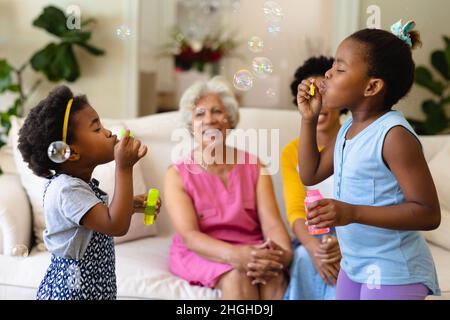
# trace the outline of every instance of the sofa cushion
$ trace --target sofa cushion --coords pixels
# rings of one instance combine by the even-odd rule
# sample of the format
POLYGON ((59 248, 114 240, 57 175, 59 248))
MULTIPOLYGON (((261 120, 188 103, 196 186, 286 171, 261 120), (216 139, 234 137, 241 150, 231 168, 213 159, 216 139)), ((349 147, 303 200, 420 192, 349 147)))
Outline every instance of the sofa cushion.
MULTIPOLYGON (((26 191, 30 201, 33 214, 33 231, 38 250, 46 250, 43 240, 43 232, 45 228, 45 224, 44 213, 42 204, 43 194, 47 179, 36 176, 28 167, 27 163, 24 162, 21 154, 18 148, 18 133, 23 123, 23 119, 12 117, 12 127, 10 133, 15 164, 21 180, 22 185, 26 191)), ((149 236, 156 235, 156 227, 147 227, 142 223, 143 219, 142 214, 134 214, 131 225, 127 235, 115 239, 116 242, 122 242, 149 236)), ((102 165, 97 167, 92 175, 101 182, 100 187, 104 189, 109 195, 112 201, 114 186, 114 177, 115 163, 111 163, 102 165)), ((135 167, 133 175, 134 190, 140 193, 146 193, 146 188, 140 164, 138 163, 135 167)), ((109 120, 102 123, 108 128, 112 128, 113 133, 118 133, 124 126, 122 122, 117 120, 109 120)))
MULTIPOLYGON (((198 286, 192 286, 186 281, 172 275, 168 269, 167 260, 171 237, 152 237, 116 245, 116 269, 118 292, 118 299, 197 299, 201 300, 210 299, 216 299, 220 297, 220 291, 198 286)), ((34 249, 28 258, 19 258, 0 255, 0 299, 28 298, 33 299, 50 263, 50 254, 46 252, 40 252, 34 249), (15 288, 13 292, 7 288, 15 288), (16 288, 23 288, 22 291, 16 288)))
POLYGON ((450 179, 450 172, 448 168, 450 158, 450 139, 446 139, 442 138, 441 141, 441 150, 433 157, 429 163, 429 166, 437 191, 441 208, 441 224, 438 229, 430 231, 424 232, 425 238, 429 241, 446 249, 450 250, 450 185, 449 187, 450 179), (449 142, 445 143, 446 140, 449 142))
POLYGON ((19 177, 14 174, 4 174, 0 176, 0 185, 7 186, 8 192, 0 191, 0 254, 10 255, 14 254, 13 249, 17 246, 25 246, 26 248, 30 248, 31 240, 31 212, 26 194, 22 187, 19 177))

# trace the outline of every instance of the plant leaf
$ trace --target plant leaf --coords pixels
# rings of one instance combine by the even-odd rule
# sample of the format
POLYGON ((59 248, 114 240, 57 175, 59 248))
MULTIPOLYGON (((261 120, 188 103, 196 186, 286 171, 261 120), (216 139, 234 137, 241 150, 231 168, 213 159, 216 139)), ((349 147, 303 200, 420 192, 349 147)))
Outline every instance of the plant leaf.
POLYGON ((443 37, 446 46, 444 50, 447 63, 448 66, 450 66, 450 38, 449 38, 446 36, 443 37))
POLYGON ((445 111, 443 105, 439 104, 432 100, 426 100, 422 105, 422 109, 426 116, 425 124, 424 125, 425 129, 428 134, 437 134, 446 129, 447 127, 447 119, 445 111))
POLYGON ((1 59, 3 60, 0 60, 0 93, 2 93, 9 89, 12 85, 11 73, 12 69, 5 59, 1 59))
POLYGON ((444 98, 442 102, 443 106, 444 105, 450 104, 450 96, 449 96, 445 98, 444 98))
POLYGON ((34 54, 30 61, 32 68, 36 71, 40 71, 44 73, 49 81, 58 81, 59 79, 55 74, 51 73, 50 66, 54 60, 56 55, 58 45, 51 43, 43 49, 39 51, 34 54))
POLYGON ((90 39, 91 35, 91 32, 85 31, 75 30, 71 30, 61 36, 61 38, 63 42, 74 43, 82 43, 86 42, 90 39))
POLYGON ((97 56, 106 54, 105 53, 105 51, 101 49, 95 47, 91 45, 89 45, 85 43, 77 43, 77 45, 83 48, 92 54, 97 56))
POLYGON ((80 74, 79 66, 70 43, 62 43, 57 45, 55 44, 51 44, 34 55, 31 61, 32 66, 36 71, 40 71, 44 73, 49 81, 56 82, 64 79, 70 82, 76 81, 80 74))
POLYGON ((44 8, 43 13, 37 18, 33 21, 33 25, 37 27, 45 30, 51 34, 61 37, 69 31, 66 25, 67 19, 63 11, 56 7, 52 6, 48 6, 44 8))
POLYGON ((11 127, 10 116, 7 112, 0 112, 0 124, 5 128, 6 132, 7 133, 8 133, 11 127))
POLYGON ((9 86, 7 90, 11 91, 12 92, 19 92, 20 90, 20 88, 18 84, 13 84, 9 86))
POLYGON ((431 58, 431 62, 433 66, 446 80, 450 80, 450 70, 449 65, 447 62, 445 52, 441 50, 437 50, 432 53, 431 58))
POLYGON ((420 66, 416 68, 415 73, 415 83, 421 86, 426 88, 436 95, 441 96, 443 92, 445 87, 444 84, 438 81, 434 81, 431 72, 426 68, 422 66, 420 66))
POLYGON ((17 98, 14 103, 14 105, 7 110, 8 115, 13 116, 18 116, 19 114, 20 109, 22 105, 22 100, 21 98, 17 98))
POLYGON ((73 82, 79 77, 80 73, 79 67, 71 45, 69 44, 63 43, 58 46, 56 53, 55 59, 50 66, 52 73, 58 76, 59 80, 63 79, 70 82, 73 82))

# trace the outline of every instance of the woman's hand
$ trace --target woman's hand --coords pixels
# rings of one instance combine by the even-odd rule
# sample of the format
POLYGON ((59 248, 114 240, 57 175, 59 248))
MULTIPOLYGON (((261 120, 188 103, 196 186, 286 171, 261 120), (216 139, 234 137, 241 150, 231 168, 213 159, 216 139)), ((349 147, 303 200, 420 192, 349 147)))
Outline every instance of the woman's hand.
POLYGON ((316 270, 319 274, 323 281, 327 283, 328 285, 333 286, 336 284, 339 271, 339 266, 335 263, 327 263, 320 257, 323 256, 324 248, 322 245, 327 243, 321 243, 319 239, 314 238, 305 245, 305 247, 310 255, 314 266, 316 270))
POLYGON ((257 250, 252 251, 252 256, 254 257, 254 261, 249 264, 247 275, 253 278, 252 284, 256 284, 260 283, 264 285, 269 280, 280 275, 283 271, 283 269, 289 266, 292 257, 280 246, 269 238, 264 244, 257 246, 257 250))
POLYGON ((318 117, 322 107, 322 97, 319 91, 318 84, 314 79, 306 79, 301 82, 298 87, 297 100, 298 108, 304 120, 316 120, 318 117), (314 85, 314 96, 312 96, 310 90, 312 85, 314 85))
POLYGON ((336 237, 328 235, 324 235, 318 249, 315 254, 315 256, 325 263, 332 264, 339 264, 342 257, 338 241, 336 237))
MULTIPOLYGON (((147 194, 142 194, 134 197, 133 202, 134 212, 143 213, 145 212, 145 210, 147 203, 147 194)), ((159 197, 156 205, 155 208, 155 219, 157 218, 160 212, 160 209, 162 205, 161 197, 160 199, 159 197)))
POLYGON ((338 226, 342 226, 347 225, 354 222, 354 215, 353 210, 354 206, 349 204, 332 199, 323 199, 314 202, 308 206, 307 223, 308 225, 312 225, 318 228, 324 228, 338 226))
POLYGON ((140 159, 146 155, 147 151, 147 146, 141 144, 139 140, 130 137, 130 132, 131 131, 127 130, 125 136, 115 145, 114 156, 116 163, 117 167, 121 169, 131 169, 140 159))

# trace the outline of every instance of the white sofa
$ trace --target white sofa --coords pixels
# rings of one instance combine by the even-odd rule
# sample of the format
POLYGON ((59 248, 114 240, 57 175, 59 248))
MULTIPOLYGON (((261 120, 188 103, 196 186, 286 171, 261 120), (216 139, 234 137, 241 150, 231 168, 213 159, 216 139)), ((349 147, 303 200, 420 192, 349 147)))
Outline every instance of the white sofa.
MULTIPOLYGON (((43 252, 33 248, 28 257, 22 258, 10 256, 11 249, 15 244, 24 243, 29 245, 32 229, 32 211, 20 175, 17 171, 17 158, 14 162, 14 149, 10 146, 0 150, 0 165, 5 173, 0 179, 0 299, 34 299, 37 288, 49 264, 50 256, 48 252, 43 252)), ((157 235, 127 242, 116 245, 116 255, 118 299, 215 299, 221 296, 219 291, 191 285, 187 282, 172 275, 168 270, 167 263, 169 244, 174 231, 163 206, 157 225, 157 235)), ((177 142, 170 139, 174 129, 180 126, 177 112, 172 112, 135 119, 125 120, 104 121, 105 127, 121 125, 130 128, 136 136, 149 146, 149 153, 141 162, 142 174, 147 188, 151 186, 162 190, 163 178, 167 168, 171 162, 171 153, 177 142)), ((442 158, 438 164, 447 176, 445 187, 439 186, 440 197, 446 196, 443 202, 446 206, 440 229, 426 234, 427 239, 434 242, 429 244, 435 260, 441 288, 443 292, 442 298, 450 299, 450 230, 449 201, 450 180, 447 169, 441 162, 450 163, 450 135, 422 138, 427 159, 430 165, 435 158, 442 158), (445 157, 441 156, 445 150, 445 157)), ((279 129, 279 145, 275 145, 276 153, 298 133, 299 115, 295 110, 273 110, 242 108, 239 128, 248 129, 279 129)), ((279 172, 273 177, 277 199, 281 210, 284 214, 281 177, 279 172)), ((112 183, 112 181, 101 181, 101 187, 112 183)), ((274 158, 280 154, 273 154, 274 158)))

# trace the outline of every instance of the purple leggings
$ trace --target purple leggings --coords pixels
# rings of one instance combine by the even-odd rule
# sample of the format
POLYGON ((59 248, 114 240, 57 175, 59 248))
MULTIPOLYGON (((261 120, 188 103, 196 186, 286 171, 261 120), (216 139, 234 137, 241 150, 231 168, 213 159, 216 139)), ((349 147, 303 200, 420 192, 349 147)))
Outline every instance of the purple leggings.
POLYGON ((428 288, 423 284, 397 285, 382 285, 378 288, 369 288, 367 284, 363 284, 352 281, 341 268, 338 276, 336 288, 336 300, 424 300, 428 293, 428 288))

